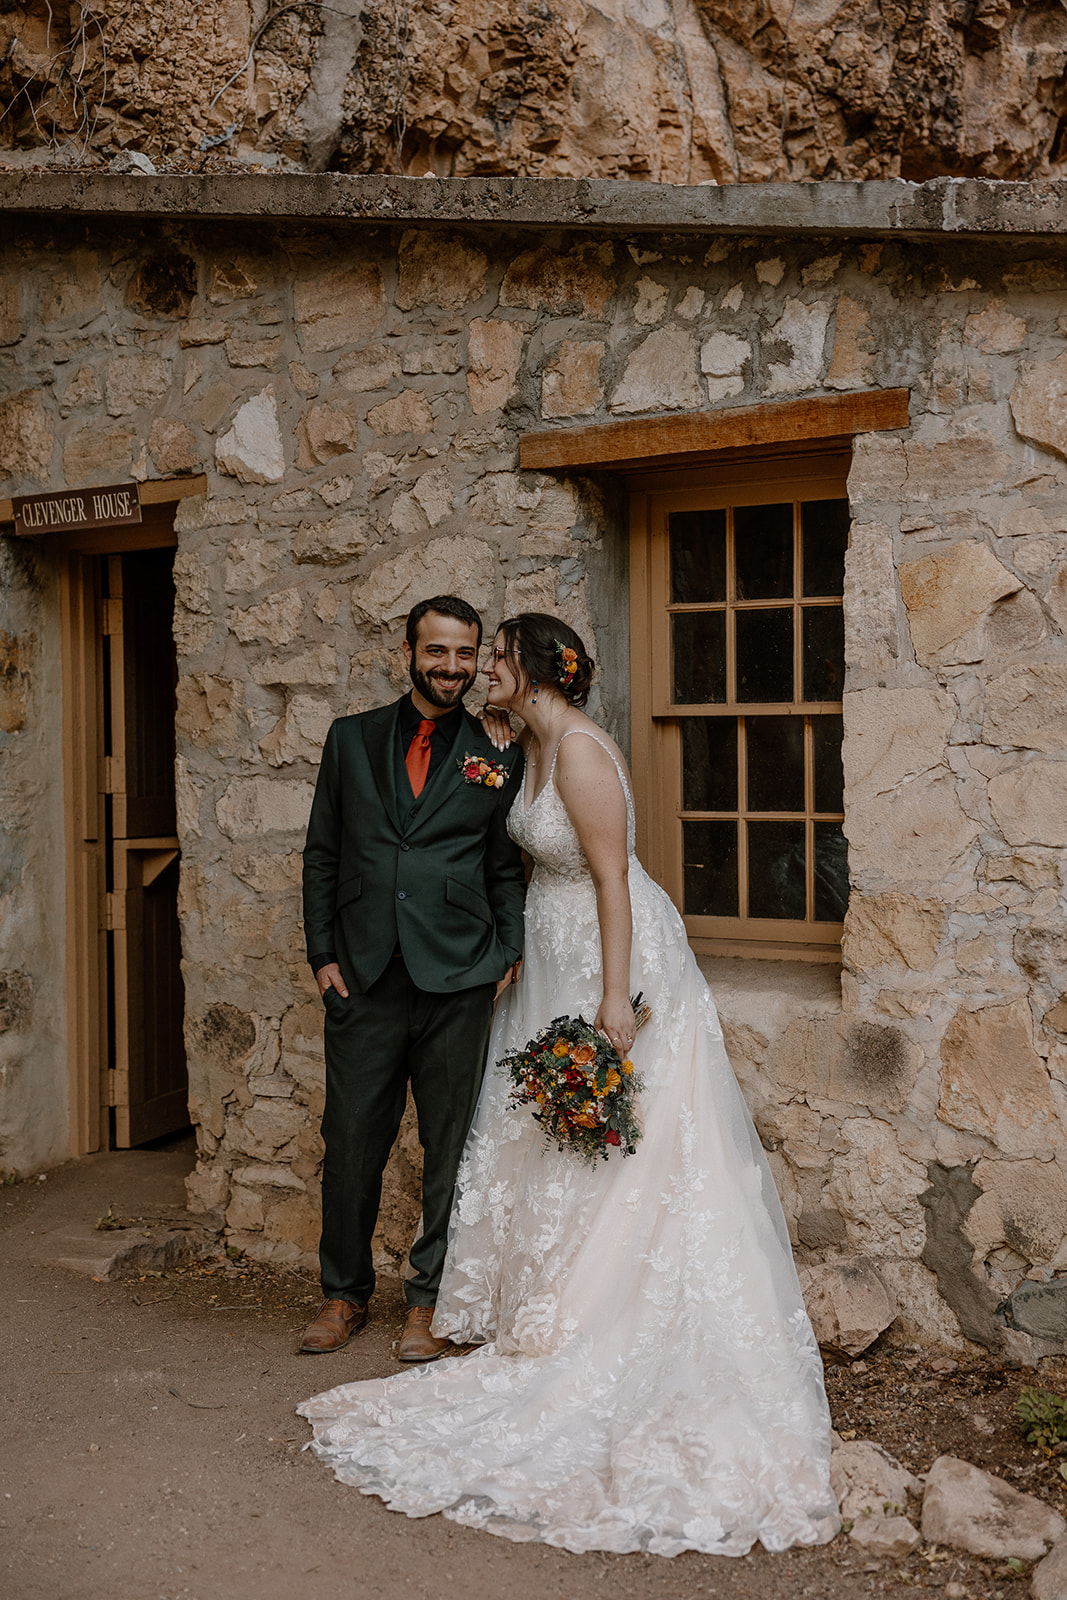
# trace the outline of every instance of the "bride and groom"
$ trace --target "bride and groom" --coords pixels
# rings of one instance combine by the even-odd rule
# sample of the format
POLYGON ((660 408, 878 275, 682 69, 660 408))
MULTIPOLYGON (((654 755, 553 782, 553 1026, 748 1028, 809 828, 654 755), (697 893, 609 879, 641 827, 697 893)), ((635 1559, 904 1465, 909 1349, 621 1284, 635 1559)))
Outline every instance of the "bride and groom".
POLYGON ((466 602, 444 595, 413 608, 404 647, 413 690, 395 705, 334 723, 327 740, 304 854, 307 949, 324 1001, 327 1077, 321 1259, 324 1303, 300 1347, 312 1353, 340 1348, 365 1321, 374 1278, 370 1247, 384 1167, 412 1084, 424 1154, 423 1229, 411 1251, 407 1320, 397 1354, 415 1370, 331 1389, 299 1407, 314 1429, 313 1447, 340 1478, 411 1516, 435 1513, 517 1540, 536 1539, 571 1550, 743 1553, 758 1539, 770 1550, 830 1539, 839 1525, 829 1478, 830 1427, 817 1348, 803 1305, 775 1185, 724 1050, 715 1006, 691 955, 680 915, 634 856, 634 810, 625 765, 616 745, 582 711, 594 670, 580 638, 559 619, 527 612, 499 627, 487 669, 489 711, 516 712, 525 725, 518 744, 486 730, 461 707, 476 674, 481 622, 466 602), (641 1074, 643 1135, 634 1154, 587 1165, 545 1144, 529 1110, 509 1103, 509 1080, 494 1065, 562 1014, 590 1017, 641 1074), (640 989, 653 1012, 638 1038, 629 995, 640 989), (478 1346, 462 1359, 428 1365, 457 1344, 478 1346), (524 905, 522 850, 535 863, 524 905))

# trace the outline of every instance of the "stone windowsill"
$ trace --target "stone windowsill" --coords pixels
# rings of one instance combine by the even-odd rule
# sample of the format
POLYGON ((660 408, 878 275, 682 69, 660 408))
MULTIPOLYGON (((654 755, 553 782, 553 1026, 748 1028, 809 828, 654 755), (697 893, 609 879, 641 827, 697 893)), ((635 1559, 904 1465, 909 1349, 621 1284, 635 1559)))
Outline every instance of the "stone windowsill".
POLYGON ((754 1079, 762 1076, 760 1060, 773 1058, 777 1046, 792 1024, 802 1017, 823 1022, 839 1016, 842 1010, 840 966, 798 961, 766 961, 697 956, 698 964, 708 983, 716 1003, 732 1063, 743 1085, 755 1089, 754 1079), (762 1041, 752 1059, 748 1059, 755 1041, 762 1041))

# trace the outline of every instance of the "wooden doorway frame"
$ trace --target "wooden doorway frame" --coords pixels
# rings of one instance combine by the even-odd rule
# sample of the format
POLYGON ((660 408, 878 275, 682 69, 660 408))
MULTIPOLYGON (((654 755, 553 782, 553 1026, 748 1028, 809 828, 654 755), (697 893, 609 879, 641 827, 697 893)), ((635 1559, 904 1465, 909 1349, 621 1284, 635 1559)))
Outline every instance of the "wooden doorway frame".
POLYGON ((109 1141, 108 1021, 105 1000, 106 918, 101 915, 105 886, 104 774, 99 769, 103 715, 102 629, 97 557, 144 549, 175 547, 174 510, 180 498, 206 492, 205 477, 144 483, 139 489, 143 520, 140 524, 97 529, 73 534, 45 536, 59 559, 63 674, 63 741, 66 886, 66 985, 70 1155, 77 1156, 106 1148, 109 1141))

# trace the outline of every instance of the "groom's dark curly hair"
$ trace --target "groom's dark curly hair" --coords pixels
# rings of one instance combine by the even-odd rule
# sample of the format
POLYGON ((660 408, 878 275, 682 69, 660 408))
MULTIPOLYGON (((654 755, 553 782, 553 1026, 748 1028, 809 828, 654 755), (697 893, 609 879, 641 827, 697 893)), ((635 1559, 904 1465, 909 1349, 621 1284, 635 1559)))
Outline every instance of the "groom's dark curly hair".
POLYGON ((418 602, 411 610, 406 618, 406 640, 413 650, 416 642, 418 624, 426 614, 432 613, 457 619, 466 625, 477 627, 477 647, 481 646, 483 629, 480 615, 467 601, 452 595, 441 595, 418 602))
POLYGON ((505 648, 517 657, 517 665, 524 679, 556 688, 572 705, 586 705, 596 667, 579 635, 560 618, 541 613, 521 613, 499 624, 498 632, 504 636, 505 648), (576 670, 564 681, 561 652, 565 647, 574 650, 577 660, 576 670))

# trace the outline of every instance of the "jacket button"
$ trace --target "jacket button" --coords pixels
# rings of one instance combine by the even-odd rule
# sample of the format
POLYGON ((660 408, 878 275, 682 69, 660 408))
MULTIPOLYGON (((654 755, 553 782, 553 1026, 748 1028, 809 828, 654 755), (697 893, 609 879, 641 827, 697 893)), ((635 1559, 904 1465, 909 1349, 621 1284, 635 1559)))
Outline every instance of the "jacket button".
POLYGON ((397 899, 402 901, 407 898, 407 894, 403 891, 399 891, 397 894, 397 899))
POLYGON ((400 848, 401 850, 406 852, 410 850, 410 846, 406 843, 401 843, 400 848))

